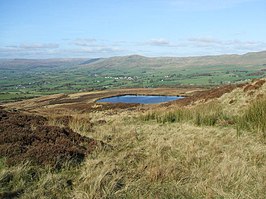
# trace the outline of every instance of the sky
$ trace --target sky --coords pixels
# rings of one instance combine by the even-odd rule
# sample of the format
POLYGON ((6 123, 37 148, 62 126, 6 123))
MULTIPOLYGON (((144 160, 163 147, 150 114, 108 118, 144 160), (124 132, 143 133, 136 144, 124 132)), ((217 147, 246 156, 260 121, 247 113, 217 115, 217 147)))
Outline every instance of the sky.
POLYGON ((228 54, 243 54, 249 52, 261 51, 266 50, 266 0, 0 0, 0 58, 92 58, 130 55, 135 54, 152 57, 159 56, 173 56, 177 57, 228 54))

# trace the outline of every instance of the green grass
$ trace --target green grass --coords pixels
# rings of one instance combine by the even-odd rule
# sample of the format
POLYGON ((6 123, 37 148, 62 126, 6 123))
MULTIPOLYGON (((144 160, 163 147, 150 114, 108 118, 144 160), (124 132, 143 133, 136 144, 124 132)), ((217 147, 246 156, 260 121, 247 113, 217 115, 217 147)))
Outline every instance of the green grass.
POLYGON ((197 126, 213 126, 217 125, 226 126, 234 126, 237 130, 237 135, 241 134, 241 132, 246 131, 252 132, 260 134, 266 139, 266 98, 254 100, 248 108, 242 115, 238 116, 234 116, 226 114, 223 110, 223 107, 217 103, 213 102, 205 104, 202 104, 192 108, 180 108, 176 110, 166 111, 151 111, 140 116, 141 121, 147 121, 154 120, 159 123, 174 123, 176 122, 191 123, 197 126))
POLYGON ((78 174, 78 167, 71 167, 66 164, 60 171, 55 170, 49 167, 37 166, 32 165, 29 163, 23 163, 18 165, 10 167, 6 166, 0 169, 0 198, 14 198, 18 197, 23 196, 23 198, 71 198, 70 194, 73 185, 72 182, 78 174))
POLYGON ((249 74, 260 71, 264 66, 245 67, 229 66, 219 66, 205 66, 197 67, 177 68, 168 67, 166 66, 162 68, 137 67, 133 68, 122 68, 119 70, 112 68, 104 68, 96 69, 92 68, 74 67, 69 68, 65 67, 60 67, 52 69, 48 68, 36 68, 25 70, 15 70, 1 69, 0 80, 0 101, 4 102, 9 101, 16 101, 22 99, 43 95, 67 92, 76 92, 94 90, 121 88, 146 87, 169 87, 193 85, 196 86, 212 86, 231 83, 240 82, 247 79, 258 78, 262 76, 249 76, 249 74), (133 80, 125 79, 132 76, 133 80))
POLYGON ((159 123, 167 123, 180 122, 190 122, 198 126, 213 126, 220 122, 226 121, 231 119, 223 112, 222 108, 219 104, 214 102, 215 103, 211 103, 195 106, 197 107, 189 108, 180 108, 176 110, 172 111, 165 111, 167 112, 157 111, 149 112, 141 116, 141 120, 146 121, 152 120, 156 120, 159 123))
POLYGON ((266 137, 266 98, 262 98, 264 99, 259 99, 253 102, 243 115, 238 118, 237 127, 238 131, 243 130, 259 133, 261 133, 265 139, 266 137))

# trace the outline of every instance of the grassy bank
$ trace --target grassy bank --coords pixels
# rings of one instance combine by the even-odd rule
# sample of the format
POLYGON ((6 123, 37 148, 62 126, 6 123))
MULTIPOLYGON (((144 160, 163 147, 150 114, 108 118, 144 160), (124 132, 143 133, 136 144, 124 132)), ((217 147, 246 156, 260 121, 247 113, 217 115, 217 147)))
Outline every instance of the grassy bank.
POLYGON ((217 102, 212 102, 204 104, 199 105, 191 108, 179 108, 175 110, 169 111, 159 110, 161 111, 151 111, 140 116, 140 120, 145 121, 150 121, 152 120, 162 124, 167 123, 175 123, 173 122, 182 123, 189 123, 198 126, 228 126, 235 127, 239 133, 245 131, 254 132, 260 134, 264 137, 266 137, 266 98, 258 99, 253 101, 243 113, 242 115, 237 116, 228 114, 224 111, 222 106, 217 102))

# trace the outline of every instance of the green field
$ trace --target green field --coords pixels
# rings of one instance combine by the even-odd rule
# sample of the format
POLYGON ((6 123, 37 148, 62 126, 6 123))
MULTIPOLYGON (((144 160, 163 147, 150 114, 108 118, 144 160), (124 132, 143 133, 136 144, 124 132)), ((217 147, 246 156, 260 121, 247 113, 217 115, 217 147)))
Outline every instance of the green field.
POLYGON ((233 60, 231 65, 225 64, 223 65, 219 64, 213 65, 209 63, 219 63, 219 61, 207 60, 208 64, 204 65, 198 60, 199 66, 196 66, 197 60, 190 64, 179 63, 180 61, 170 58, 145 58, 138 56, 129 57, 111 58, 89 63, 81 64, 77 62, 56 63, 50 62, 43 66, 39 66, 38 63, 22 64, 18 61, 10 67, 8 63, 3 66, 0 61, 0 102, 14 101, 44 95, 59 93, 81 92, 85 91, 109 89, 119 88, 148 87, 170 87, 193 86, 214 86, 222 84, 238 83, 255 78, 259 78, 266 75, 265 64, 261 64, 259 58, 257 63, 246 65, 240 64, 233 60))

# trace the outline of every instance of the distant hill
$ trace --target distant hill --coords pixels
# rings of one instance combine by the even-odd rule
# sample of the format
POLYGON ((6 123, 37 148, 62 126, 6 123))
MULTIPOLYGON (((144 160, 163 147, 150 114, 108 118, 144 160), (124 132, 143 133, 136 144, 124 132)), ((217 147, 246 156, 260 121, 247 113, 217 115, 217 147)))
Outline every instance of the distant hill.
POLYGON ((184 67, 205 66, 232 65, 239 66, 259 66, 266 65, 266 50, 261 52, 253 52, 242 55, 238 55, 234 54, 230 55, 206 56, 186 57, 146 57, 138 55, 122 56, 113 57, 107 58, 100 58, 88 59, 82 58, 54 59, 0 59, 0 68, 11 69, 27 69, 41 67, 73 66, 85 68, 100 69, 115 69, 138 68, 158 69, 169 68, 180 68, 184 67))
POLYGON ((103 58, 93 58, 95 59, 90 59, 85 61, 79 64, 81 65, 90 64, 97 61, 101 60, 103 58))
POLYGON ((71 58, 69 59, 0 59, 0 69, 23 69, 21 70, 37 68, 43 67, 44 68, 49 68, 61 66, 71 66, 79 64, 84 62, 88 60, 86 59, 81 59, 71 58))
POLYGON ((266 50, 261 52, 257 52, 249 53, 242 55, 234 55, 236 54, 228 55, 210 56, 188 57, 157 57, 153 58, 136 55, 117 57, 113 57, 105 59, 101 59, 91 63, 84 64, 83 67, 98 68, 108 68, 112 69, 113 68, 117 69, 126 68, 137 68, 135 67, 144 68, 155 68, 159 69, 166 68, 176 68, 196 66, 207 66, 228 65, 243 66, 266 65, 266 50))

